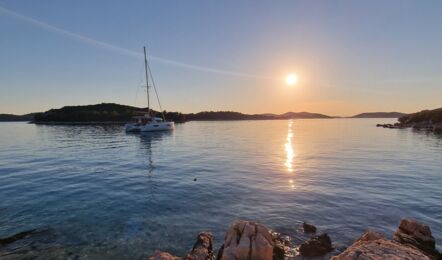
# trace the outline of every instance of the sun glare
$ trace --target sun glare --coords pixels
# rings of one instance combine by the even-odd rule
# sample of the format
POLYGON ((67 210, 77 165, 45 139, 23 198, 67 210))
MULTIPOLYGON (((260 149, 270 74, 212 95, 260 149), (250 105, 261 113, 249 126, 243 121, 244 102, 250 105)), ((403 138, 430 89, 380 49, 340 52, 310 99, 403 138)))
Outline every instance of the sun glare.
POLYGON ((298 81, 298 76, 295 74, 289 74, 286 78, 286 83, 289 85, 295 85, 298 81))

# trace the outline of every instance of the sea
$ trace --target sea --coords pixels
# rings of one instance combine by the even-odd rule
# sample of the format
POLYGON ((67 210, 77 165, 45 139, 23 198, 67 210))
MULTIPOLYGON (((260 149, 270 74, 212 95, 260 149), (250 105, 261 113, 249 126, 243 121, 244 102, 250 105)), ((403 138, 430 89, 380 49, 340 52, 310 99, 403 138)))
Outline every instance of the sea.
POLYGON ((391 129, 377 128, 376 123, 394 123, 397 119, 307 119, 293 120, 188 122, 176 125, 175 131, 134 134, 125 133, 122 125, 38 125, 21 122, 0 122, 0 239, 25 231, 33 231, 22 241, 18 240, 11 245, 0 247, 0 258, 75 259, 142 259, 160 250, 183 256, 190 251, 199 231, 213 232, 215 249, 220 247, 230 224, 239 219, 261 222, 274 231, 293 238, 294 245, 304 221, 315 225, 320 233, 327 233, 336 248, 346 248, 367 229, 373 229, 391 238, 402 218, 413 218, 430 226, 440 251, 442 243, 442 136, 410 129, 391 129))

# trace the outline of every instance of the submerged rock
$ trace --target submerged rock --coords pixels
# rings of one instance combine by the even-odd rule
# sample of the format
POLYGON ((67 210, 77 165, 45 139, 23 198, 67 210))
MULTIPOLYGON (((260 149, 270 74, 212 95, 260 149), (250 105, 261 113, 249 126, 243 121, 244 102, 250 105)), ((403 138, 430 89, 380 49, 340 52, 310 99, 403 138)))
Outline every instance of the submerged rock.
POLYGON ((212 233, 208 232, 202 232, 198 234, 197 240, 194 245, 192 250, 186 257, 187 260, 212 260, 214 259, 213 248, 213 237, 212 233))
POLYGON ((148 258, 148 260, 180 260, 183 258, 175 256, 167 252, 157 251, 155 251, 154 255, 148 258))
POLYGON ((5 238, 0 238, 0 245, 6 245, 15 242, 15 241, 29 237, 38 232, 37 229, 34 229, 30 230, 24 231, 5 238))
POLYGON ((56 242, 56 235, 54 230, 47 228, 39 228, 21 232, 5 238, 0 238, 0 259, 34 259, 43 252, 56 251, 61 251, 60 246, 56 242))
POLYGON ((413 247, 422 251, 428 255, 434 257, 440 256, 439 252, 437 251, 435 246, 436 244, 434 237, 433 237, 430 229, 427 225, 420 223, 415 220, 409 219, 402 219, 399 226, 394 234, 393 240, 404 245, 413 247))
POLYGON ((327 253, 332 251, 333 249, 330 237, 325 233, 318 236, 315 236, 311 238, 307 241, 301 244, 299 248, 299 251, 302 256, 312 257, 315 256, 319 256, 327 254, 327 253))
POLYGON ((388 259, 398 260, 402 259, 406 259, 410 260, 414 259, 419 260, 429 260, 430 258, 418 250, 398 243, 393 241, 388 240, 382 235, 373 231, 368 230, 348 248, 343 252, 337 256, 332 257, 332 260, 371 259, 375 260, 388 259))
POLYGON ((303 223, 303 229, 305 233, 316 233, 316 227, 314 225, 304 222, 303 223))
POLYGON ((218 258, 224 260, 240 260, 244 259, 269 260, 273 259, 273 253, 274 245, 271 233, 269 229, 263 225, 258 223, 240 220, 233 223, 228 230, 225 237, 224 243, 219 252, 218 258))

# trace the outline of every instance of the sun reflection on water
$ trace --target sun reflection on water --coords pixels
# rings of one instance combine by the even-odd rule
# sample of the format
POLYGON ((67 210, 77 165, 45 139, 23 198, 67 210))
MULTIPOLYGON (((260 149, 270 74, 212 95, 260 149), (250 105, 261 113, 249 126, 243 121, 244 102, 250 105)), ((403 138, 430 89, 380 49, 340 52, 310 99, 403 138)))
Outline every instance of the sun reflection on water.
POLYGON ((295 156, 294 150, 292 144, 293 133, 292 132, 292 121, 289 121, 288 126, 287 143, 285 143, 285 149, 287 157, 286 160, 285 165, 287 168, 288 172, 293 172, 293 159, 295 156))
MULTIPOLYGON (((293 173, 294 169, 293 168, 293 160, 295 156, 295 154, 292 143, 293 136, 292 129, 292 127, 293 123, 291 119, 288 123, 288 126, 287 141, 284 146, 285 146, 286 156, 286 160, 284 165, 286 166, 287 170, 289 173, 293 173)), ((293 189, 295 188, 294 181, 295 180, 291 179, 289 181, 290 188, 293 189)))

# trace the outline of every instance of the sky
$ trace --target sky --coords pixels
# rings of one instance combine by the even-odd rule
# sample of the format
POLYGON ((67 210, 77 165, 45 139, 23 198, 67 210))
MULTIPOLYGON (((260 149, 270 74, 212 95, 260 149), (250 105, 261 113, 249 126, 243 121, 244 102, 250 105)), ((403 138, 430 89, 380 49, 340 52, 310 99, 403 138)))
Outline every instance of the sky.
MULTIPOLYGON (((80 105, 110 102, 143 107, 147 106, 143 69, 143 46, 147 46, 149 61, 164 110, 188 113, 213 110, 228 110, 246 113, 276 113, 308 111, 331 115, 348 116, 363 112, 386 111, 413 112, 442 106, 442 1, 412 1, 402 0, 380 1, 238 1, 234 0, 218 1, 171 1, 122 0, 94 1, 86 0, 68 1, 46 0, 0 0, 0 113, 20 114, 43 111, 68 105, 80 105), (284 80, 291 72, 300 78, 296 85, 288 86, 284 80)), ((159 106, 152 100, 154 109, 159 106)))

